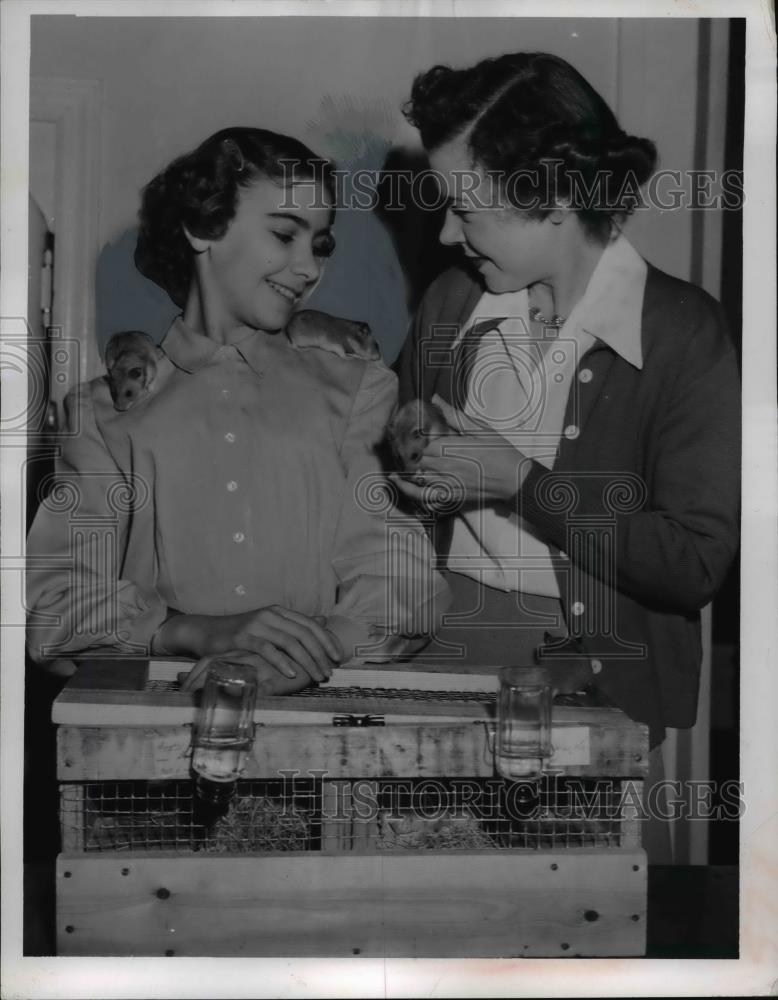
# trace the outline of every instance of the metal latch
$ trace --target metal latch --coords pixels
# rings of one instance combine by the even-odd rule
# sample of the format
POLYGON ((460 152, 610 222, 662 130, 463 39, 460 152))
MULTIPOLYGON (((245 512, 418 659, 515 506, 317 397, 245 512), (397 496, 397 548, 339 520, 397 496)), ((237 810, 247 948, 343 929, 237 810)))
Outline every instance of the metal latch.
POLYGON ((333 716, 332 721, 333 726, 344 727, 357 727, 380 726, 385 726, 385 721, 383 716, 379 715, 368 715, 340 714, 333 716))

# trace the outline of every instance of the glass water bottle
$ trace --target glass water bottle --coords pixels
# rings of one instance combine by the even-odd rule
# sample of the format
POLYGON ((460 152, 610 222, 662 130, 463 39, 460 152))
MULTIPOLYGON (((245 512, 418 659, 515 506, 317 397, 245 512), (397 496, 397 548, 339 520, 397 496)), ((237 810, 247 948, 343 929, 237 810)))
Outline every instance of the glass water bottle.
POLYGON ((543 772, 544 763, 551 755, 551 686, 547 671, 541 667, 505 667, 500 672, 500 687, 497 706, 497 724, 495 748, 495 764, 497 772, 503 777, 510 780, 540 778, 543 772))
POLYGON ((256 675, 252 667, 223 658, 215 657, 208 668, 193 729, 192 768, 195 774, 195 792, 201 804, 217 809, 226 807, 234 793, 237 780, 243 771, 254 736, 253 716, 257 691, 256 675))

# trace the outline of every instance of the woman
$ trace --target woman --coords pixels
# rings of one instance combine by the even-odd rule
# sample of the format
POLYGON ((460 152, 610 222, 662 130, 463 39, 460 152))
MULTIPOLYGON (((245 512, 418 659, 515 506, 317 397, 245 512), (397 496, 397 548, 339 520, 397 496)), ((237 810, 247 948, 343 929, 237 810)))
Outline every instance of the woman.
POLYGON ((464 646, 471 660, 497 662, 570 661, 578 666, 575 685, 589 683, 633 718, 648 724, 653 747, 662 742, 665 727, 690 727, 695 721, 701 653, 700 610, 717 593, 738 546, 740 404, 736 358, 718 305, 706 293, 645 263, 619 229, 655 164, 653 143, 625 134, 601 97, 566 61, 543 53, 521 53, 486 60, 464 71, 438 66, 416 78, 405 115, 417 128, 449 201, 440 241, 461 247, 464 261, 432 283, 399 362, 401 402, 415 397, 438 402, 453 431, 428 443, 421 461, 424 485, 393 477, 406 496, 432 507, 442 490, 447 511, 458 505, 456 516, 440 516, 435 543, 446 560, 454 601, 439 639, 464 646))
MULTIPOLYGON (((197 659, 231 651, 251 663, 273 691, 288 691, 328 677, 334 665, 366 651, 384 655, 403 646, 400 638, 430 631, 430 601, 445 588, 431 569, 424 531, 411 518, 390 520, 396 567, 390 570, 385 510, 370 488, 381 471, 375 451, 396 398, 396 377, 379 362, 343 357, 324 348, 295 348, 281 331, 317 282, 333 249, 334 184, 331 166, 294 139, 257 129, 231 128, 219 132, 159 174, 144 190, 136 258, 140 271, 163 287, 182 310, 165 337, 152 391, 128 411, 115 410, 104 378, 79 387, 67 397, 68 422, 57 486, 42 505, 29 536, 29 647, 38 661, 105 647, 125 655, 182 655, 197 659)), ((186 679, 189 688, 202 682, 202 664, 186 679)))

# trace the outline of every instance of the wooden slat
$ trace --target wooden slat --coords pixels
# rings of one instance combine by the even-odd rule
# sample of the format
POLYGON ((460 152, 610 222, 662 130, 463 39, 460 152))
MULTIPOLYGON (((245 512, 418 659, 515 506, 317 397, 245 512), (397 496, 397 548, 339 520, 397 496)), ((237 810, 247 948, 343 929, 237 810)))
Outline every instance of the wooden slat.
POLYGON ((60 786, 60 826, 62 850, 67 853, 75 853, 83 851, 84 843, 84 786, 79 784, 67 784, 60 786))
MULTIPOLYGON (((499 688, 498 667, 481 666, 465 667, 461 665, 445 663, 405 663, 393 661, 386 664, 370 664, 356 663, 336 668, 327 684, 330 688, 352 686, 406 688, 410 687, 427 690, 452 690, 495 691, 499 688)), ((180 673, 186 671, 193 665, 193 661, 179 658, 167 660, 150 660, 148 667, 148 679, 153 680, 176 681, 180 673)), ((92 687, 103 687, 99 682, 92 687)))
MULTIPOLYGON (((474 701, 455 704, 426 694, 418 700, 374 697, 346 698, 335 693, 344 687, 404 689, 412 688, 422 692, 461 690, 496 693, 498 668, 480 668, 480 672, 464 672, 455 665, 445 672, 439 663, 433 672, 395 663, 368 668, 337 668, 324 690, 332 689, 333 697, 322 695, 315 698, 303 696, 261 697, 254 721, 267 722, 272 712, 298 712, 302 721, 307 714, 337 713, 487 718, 493 709, 474 701)), ((79 725, 175 725, 192 723, 198 698, 194 693, 144 689, 145 677, 172 679, 192 662, 184 659, 155 662, 101 659, 83 662, 54 703, 52 717, 54 724, 79 725)))
POLYGON ((385 853, 363 857, 291 855, 275 857, 152 857, 127 854, 89 858, 60 856, 57 866, 57 954, 72 956, 288 956, 443 957, 616 956, 643 955, 645 948, 646 865, 644 852, 571 852, 385 853))
MULTIPOLYGON (((499 666, 469 665, 448 661, 415 659, 411 662, 393 661, 386 663, 367 664, 360 660, 335 669, 329 683, 333 686, 363 685, 368 686, 410 687, 428 685, 430 690, 496 690, 499 685, 498 676, 499 666)), ((105 691, 142 690, 147 679, 176 680, 179 673, 188 671, 195 661, 188 657, 178 657, 146 659, 123 657, 110 658, 103 655, 76 659, 77 672, 66 684, 66 690, 100 690, 105 691)))
MULTIPOLYGON (((621 821, 621 846, 627 849, 640 846, 642 838, 643 821, 637 811, 626 807, 624 817, 621 821)), ((643 801, 644 791, 644 781, 640 779, 632 779, 629 783, 621 782, 620 792, 624 800, 635 806, 643 801)))
POLYGON ((321 840, 322 852, 340 853, 351 851, 352 847, 351 782, 337 780, 322 782, 322 819, 321 840))
MULTIPOLYGON (((184 725, 193 723, 196 711, 196 697, 193 693, 149 691, 116 691, 106 692, 98 690, 66 691, 61 693, 54 705, 52 719, 55 724, 104 726, 165 725, 184 725)), ((276 712, 295 713, 303 719, 310 715, 361 714, 426 717, 438 716, 483 719, 492 717, 494 709, 489 703, 435 700, 434 695, 416 699, 405 699, 385 697, 310 697, 287 695, 262 698, 254 714, 255 723, 273 723, 276 712)))
MULTIPOLYGON (((276 777, 280 771, 323 774, 331 778, 414 777, 489 777, 495 772, 488 725, 470 722, 462 724, 397 725, 363 728, 337 728, 330 725, 266 726, 258 729, 245 775, 248 779, 276 777)), ((58 777, 63 781, 189 778, 190 729, 184 726, 88 727, 61 726, 58 731, 58 777)), ((553 727, 588 727, 588 747, 586 762, 575 762, 561 768, 563 774, 585 776, 642 776, 647 772, 648 750, 647 728, 633 722, 617 710, 554 707, 553 727)))

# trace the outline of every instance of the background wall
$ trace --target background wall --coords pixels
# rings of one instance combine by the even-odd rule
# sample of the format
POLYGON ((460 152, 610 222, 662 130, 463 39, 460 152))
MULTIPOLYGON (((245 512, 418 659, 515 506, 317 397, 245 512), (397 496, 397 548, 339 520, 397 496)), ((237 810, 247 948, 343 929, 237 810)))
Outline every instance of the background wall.
MULTIPOLYGON (((459 66, 512 50, 547 50, 566 58, 582 72, 614 107, 625 129, 656 140, 663 166, 685 171, 699 159, 700 93, 710 94, 709 77, 723 90, 727 59, 699 64, 700 24, 697 20, 365 18, 97 18, 42 16, 32 18, 32 76, 99 80, 102 89, 99 178, 99 247, 116 244, 102 287, 116 288, 122 279, 114 260, 126 261, 141 187, 174 156, 194 146, 211 132, 230 124, 254 124, 297 135, 328 156, 342 154, 332 128, 351 119, 353 126, 379 132, 389 147, 413 149, 417 138, 398 112, 415 74, 439 61, 459 66)), ((414 293, 414 268, 423 267, 427 254, 403 262, 406 280, 392 268, 393 252, 373 225, 363 224, 361 234, 350 227, 320 290, 329 307, 340 304, 342 314, 371 320, 390 361, 401 345, 414 293)), ((695 238, 693 212, 642 212, 630 225, 638 249, 666 270, 686 278, 692 276, 695 238)), ((718 269, 716 265, 696 277, 710 276, 710 292, 718 293, 718 269)), ((716 240, 705 239, 703 252, 709 259, 717 254, 716 240)), ((143 296, 136 285, 130 298, 137 303, 143 296)))

